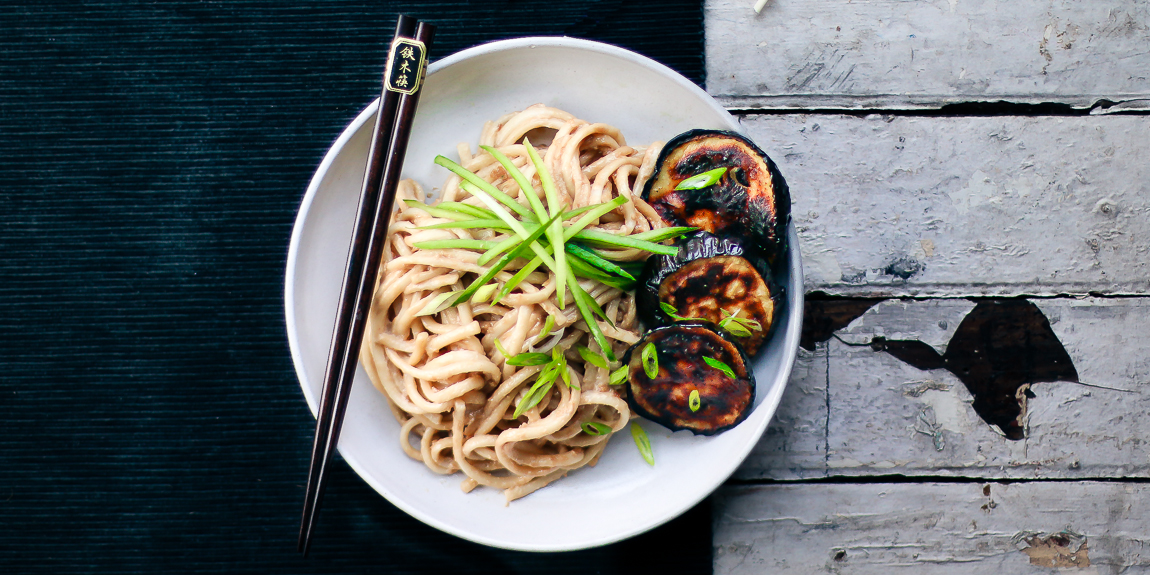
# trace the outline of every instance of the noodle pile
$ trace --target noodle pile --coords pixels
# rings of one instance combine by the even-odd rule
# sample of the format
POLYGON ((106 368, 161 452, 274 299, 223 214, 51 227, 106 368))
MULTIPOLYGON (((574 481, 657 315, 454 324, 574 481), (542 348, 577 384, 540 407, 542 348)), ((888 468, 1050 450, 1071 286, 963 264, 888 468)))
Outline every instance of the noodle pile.
MULTIPOLYGON (((431 315, 417 316, 439 294, 466 288, 487 267, 476 264, 480 252, 462 249, 417 249, 417 242, 457 238, 503 240, 512 232, 488 229, 416 229, 426 225, 448 222, 402 200, 427 201, 420 185, 407 179, 399 184, 397 206, 366 328, 360 359, 374 385, 384 394, 401 425, 402 450, 437 474, 464 473, 463 491, 482 485, 504 490, 507 502, 523 497, 574 470, 597 461, 611 434, 625 428, 632 414, 618 390, 608 385, 609 371, 583 361, 576 346, 600 352, 568 293, 564 310, 557 306, 554 274, 542 265, 498 304, 467 302, 431 315), (564 354, 573 386, 557 381, 539 404, 513 419, 516 407, 543 366, 511 367, 496 346, 496 339, 511 357, 524 352, 550 352, 557 345, 564 354), (595 436, 584 429, 586 421, 610 427, 610 433, 595 436), (540 336, 549 315, 555 326, 549 335, 540 336)), ((536 146, 550 138, 550 145, 538 151, 556 184, 561 202, 574 209, 624 196, 632 199, 588 228, 626 236, 663 226, 657 214, 637 196, 653 169, 661 144, 645 148, 629 147, 616 127, 583 121, 562 110, 536 105, 485 124, 478 143, 501 150, 531 181, 537 195, 544 195, 522 142, 525 136, 536 146)), ((615 325, 598 322, 618 357, 640 337, 633 294, 579 277, 580 286, 598 302, 615 325)), ((459 144, 460 164, 528 206, 522 191, 490 154, 459 144)), ((481 202, 460 188, 460 177, 451 174, 438 198, 483 207, 481 202)), ((648 255, 639 249, 604 250, 617 260, 642 260, 648 255)), ((494 280, 503 283, 528 262, 522 257, 510 263, 494 280)))

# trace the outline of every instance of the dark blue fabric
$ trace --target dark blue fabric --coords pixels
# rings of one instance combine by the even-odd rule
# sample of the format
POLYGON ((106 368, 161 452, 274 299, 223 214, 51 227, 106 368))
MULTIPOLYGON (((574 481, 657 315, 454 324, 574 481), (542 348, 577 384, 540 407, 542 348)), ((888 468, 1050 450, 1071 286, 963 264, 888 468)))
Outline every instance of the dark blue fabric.
POLYGON ((311 556, 300 559, 295 546, 314 422, 299 392, 287 347, 283 318, 282 283, 289 233, 304 188, 326 149, 359 110, 377 96, 384 49, 399 11, 439 24, 433 58, 488 40, 524 35, 565 34, 616 43, 660 60, 701 84, 703 77, 702 1, 454 2, 327 1, 303 3, 268 0, 147 2, 101 1, 0 3, 0 443, 0 573, 710 573, 712 528, 706 504, 650 534, 600 549, 564 554, 527 554, 485 548, 445 535, 404 515, 369 488, 340 461, 335 467, 311 556))

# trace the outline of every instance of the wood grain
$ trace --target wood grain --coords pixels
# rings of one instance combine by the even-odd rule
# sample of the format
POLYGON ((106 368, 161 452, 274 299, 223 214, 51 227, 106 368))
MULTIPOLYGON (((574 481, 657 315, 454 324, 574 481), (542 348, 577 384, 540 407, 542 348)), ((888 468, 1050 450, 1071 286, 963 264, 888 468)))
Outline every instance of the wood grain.
POLYGON ((992 0, 925 0, 827 3, 774 0, 757 16, 743 0, 708 0, 705 7, 707 48, 706 57, 708 91, 729 107, 803 109, 835 108, 878 109, 937 108, 947 104, 976 101, 1052 102, 1087 108, 1101 101, 1128 102, 1128 107, 1150 108, 1150 9, 1140 0, 1120 0, 1107 3, 1031 0, 1003 3, 992 0))
POLYGON ((1150 541, 1144 518, 1150 515, 1150 490, 1144 485, 1096 482, 987 484, 912 483, 781 485, 723 488, 715 499, 715 574, 722 575, 839 573, 963 575, 974 573, 1049 574, 1057 568, 1073 573, 1144 573, 1150 570, 1150 557, 1143 551, 1150 541))
POLYGON ((877 304, 813 353, 802 351, 774 422, 735 476, 742 480, 794 480, 833 476, 911 475, 1001 479, 1014 478, 1098 478, 1150 477, 1150 428, 1144 425, 1144 414, 1150 411, 1150 337, 1143 328, 1150 320, 1150 299, 1086 298, 1035 300, 1072 359, 1081 383, 1064 382, 1038 383, 1030 388, 1036 396, 1027 402, 1027 439, 1010 442, 973 412, 971 394, 957 376, 943 369, 924 371, 868 346, 874 338, 919 340, 942 352, 974 302, 963 300, 889 301, 877 304))
POLYGON ((1150 294, 1150 161, 1149 116, 1039 117, 939 117, 816 115, 791 115, 746 115, 740 119, 751 136, 778 164, 791 188, 794 221, 799 231, 807 289, 852 296, 1150 294))

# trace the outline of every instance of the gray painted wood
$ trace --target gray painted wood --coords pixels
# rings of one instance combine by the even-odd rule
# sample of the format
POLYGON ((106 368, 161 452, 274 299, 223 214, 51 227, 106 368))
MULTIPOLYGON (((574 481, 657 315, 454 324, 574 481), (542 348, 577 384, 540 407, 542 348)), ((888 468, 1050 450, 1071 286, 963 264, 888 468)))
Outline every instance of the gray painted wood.
POLYGON ((1150 294, 1150 127, 1150 116, 1034 117, 936 117, 816 115, 745 115, 740 119, 751 137, 776 161, 791 187, 793 217, 800 235, 807 289, 854 296, 1122 294, 1150 294))
POLYGON ((1150 108, 1150 9, 1144 1, 1079 2, 1024 0, 1003 3, 992 0, 932 0, 812 2, 772 0, 760 15, 752 11, 753 2, 744 0, 707 0, 705 7, 707 89, 728 107, 803 109, 836 108, 934 108, 947 104, 972 101, 1053 102, 1087 108, 1104 99, 1143 109, 1150 108))
POLYGON ((714 499, 714 562, 716 575, 803 574, 821 573, 966 575, 972 573, 1049 574, 1059 569, 1082 574, 1150 572, 1150 531, 1144 518, 1150 516, 1150 488, 1140 484, 1091 482, 984 484, 812 484, 722 488, 714 499))
POLYGON ((977 415, 971 405, 973 398, 962 381, 946 370, 919 370, 886 353, 856 344, 867 344, 876 336, 924 341, 941 353, 973 303, 965 300, 886 301, 876 305, 814 352, 802 351, 778 411, 766 434, 734 476, 741 480, 797 480, 831 476, 868 476, 893 474, 1008 479, 1150 477, 1150 427, 1145 425, 1145 414, 1150 412, 1150 336, 1144 326, 1150 324, 1150 298, 1036 300, 1072 360, 1082 383, 1059 382, 1034 384, 1027 406, 1027 439, 1009 441, 977 415))

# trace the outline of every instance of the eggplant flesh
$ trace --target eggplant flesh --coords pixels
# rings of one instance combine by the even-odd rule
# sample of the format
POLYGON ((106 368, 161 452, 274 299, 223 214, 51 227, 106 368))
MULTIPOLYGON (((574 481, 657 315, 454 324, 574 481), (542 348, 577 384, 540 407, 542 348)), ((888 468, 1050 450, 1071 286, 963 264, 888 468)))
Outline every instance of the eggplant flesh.
POLYGON ((660 303, 671 304, 676 315, 685 318, 696 318, 719 324, 730 315, 758 321, 761 330, 749 329, 750 337, 735 338, 751 356, 756 355, 773 325, 780 292, 769 279, 769 267, 762 258, 732 238, 720 238, 705 232, 698 232, 679 244, 678 254, 671 256, 655 256, 648 259, 639 283, 638 294, 641 317, 649 326, 666 325, 675 321, 661 309, 660 303))
POLYGON ((668 303, 677 310, 677 316, 702 319, 719 324, 728 314, 757 321, 762 329, 749 329, 750 337, 737 338, 749 355, 755 355, 764 340, 764 334, 771 328, 774 312, 774 303, 766 283, 753 267, 745 259, 735 256, 722 256, 692 261, 667 277, 660 286, 660 301, 668 303))
POLYGON ((687 429, 698 435, 712 435, 731 428, 746 419, 754 405, 755 383, 744 352, 733 342, 722 336, 714 325, 704 322, 682 322, 652 330, 626 353, 624 361, 628 367, 627 400, 634 411, 674 431, 687 429), (649 343, 655 345, 658 373, 651 379, 644 370, 642 352, 649 343), (734 378, 705 362, 705 356, 731 367, 734 378), (694 390, 700 395, 698 409, 692 412, 690 398, 694 390))
POLYGON ((667 143, 659 157, 655 174, 646 184, 642 196, 669 226, 693 226, 715 234, 744 238, 752 242, 774 264, 785 246, 786 230, 790 217, 790 200, 788 186, 774 162, 751 141, 733 132, 706 130, 692 130, 676 137, 667 143), (714 185, 700 189, 675 190, 683 180, 723 166, 728 169, 714 185))

